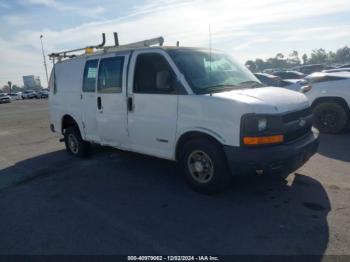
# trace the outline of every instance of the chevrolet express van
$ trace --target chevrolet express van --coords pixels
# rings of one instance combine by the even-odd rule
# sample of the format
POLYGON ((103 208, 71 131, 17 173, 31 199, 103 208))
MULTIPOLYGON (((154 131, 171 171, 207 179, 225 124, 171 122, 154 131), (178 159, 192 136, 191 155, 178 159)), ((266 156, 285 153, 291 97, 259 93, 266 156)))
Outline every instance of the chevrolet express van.
POLYGON ((192 187, 197 191, 209 193, 219 191, 228 185, 231 176, 242 174, 287 171, 294 171, 307 161, 316 151, 318 146, 318 135, 312 131, 312 115, 309 103, 304 94, 284 89, 263 86, 253 74, 229 56, 223 52, 199 48, 172 47, 158 46, 151 46, 152 41, 143 41, 138 43, 122 46, 88 48, 86 53, 79 55, 68 55, 68 51, 49 55, 56 61, 51 74, 49 99, 51 122, 51 130, 62 134, 68 152, 76 156, 88 155, 90 143, 110 146, 121 149, 179 162, 185 176, 192 187))

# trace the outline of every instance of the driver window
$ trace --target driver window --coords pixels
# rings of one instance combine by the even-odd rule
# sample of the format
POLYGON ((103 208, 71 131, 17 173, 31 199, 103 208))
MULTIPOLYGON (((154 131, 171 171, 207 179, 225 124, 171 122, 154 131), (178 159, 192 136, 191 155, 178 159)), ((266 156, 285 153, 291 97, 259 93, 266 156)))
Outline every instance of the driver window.
POLYGON ((175 80, 175 75, 170 66, 166 60, 162 55, 154 53, 149 53, 145 54, 140 54, 137 58, 135 69, 134 84, 134 93, 153 94, 176 94, 176 89, 174 84, 175 80))

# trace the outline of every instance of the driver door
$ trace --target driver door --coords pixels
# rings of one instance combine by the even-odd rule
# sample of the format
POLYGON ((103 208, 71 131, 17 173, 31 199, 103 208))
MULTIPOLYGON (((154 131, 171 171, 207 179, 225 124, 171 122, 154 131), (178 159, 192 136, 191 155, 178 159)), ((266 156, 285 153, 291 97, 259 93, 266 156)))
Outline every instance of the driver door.
POLYGON ((128 99, 129 103, 128 114, 128 126, 131 150, 142 153, 160 157, 172 159, 174 152, 175 137, 177 124, 177 113, 178 99, 177 90, 173 83, 176 78, 174 71, 170 65, 166 56, 160 51, 151 50, 149 51, 135 51, 131 61, 130 68, 134 69, 134 74, 130 74, 128 90, 128 99))

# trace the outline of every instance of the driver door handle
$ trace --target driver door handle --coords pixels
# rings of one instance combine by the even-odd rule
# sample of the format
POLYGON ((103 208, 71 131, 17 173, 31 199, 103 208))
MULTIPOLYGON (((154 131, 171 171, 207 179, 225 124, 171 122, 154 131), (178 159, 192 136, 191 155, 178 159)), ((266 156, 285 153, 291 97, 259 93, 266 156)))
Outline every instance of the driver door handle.
POLYGON ((102 108, 102 102, 101 97, 97 97, 97 107, 100 111, 102 108))
POLYGON ((132 97, 128 97, 127 102, 128 111, 132 111, 133 109, 133 98, 132 97))

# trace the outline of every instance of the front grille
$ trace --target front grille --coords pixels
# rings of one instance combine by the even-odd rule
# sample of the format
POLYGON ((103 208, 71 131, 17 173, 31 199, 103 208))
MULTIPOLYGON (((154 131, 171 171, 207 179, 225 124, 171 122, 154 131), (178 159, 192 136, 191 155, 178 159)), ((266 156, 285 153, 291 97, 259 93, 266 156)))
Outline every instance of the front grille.
POLYGON ((310 133, 311 132, 312 124, 312 112, 310 107, 305 109, 286 114, 282 116, 282 120, 285 128, 285 132, 284 139, 286 143, 291 142, 300 138, 310 133), (301 121, 305 121, 303 125, 301 121))
POLYGON ((282 120, 284 123, 288 123, 290 122, 299 120, 300 118, 307 117, 313 114, 310 107, 307 108, 302 110, 301 110, 286 114, 282 116, 282 120))
POLYGON ((310 133, 311 132, 311 128, 310 126, 306 126, 308 127, 301 128, 292 132, 289 132, 285 134, 284 139, 285 142, 290 142, 298 139, 310 133))

